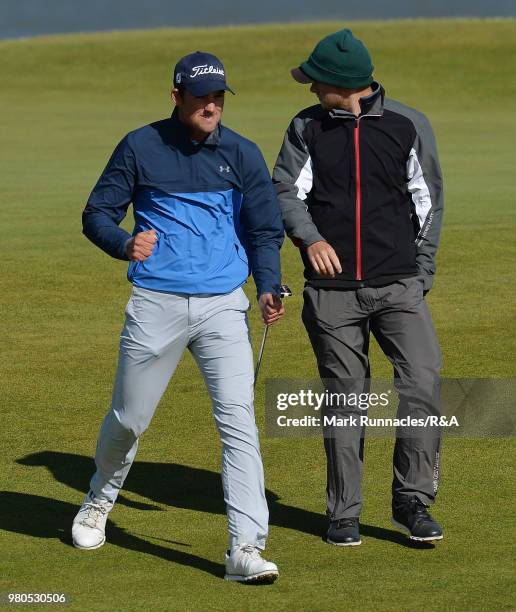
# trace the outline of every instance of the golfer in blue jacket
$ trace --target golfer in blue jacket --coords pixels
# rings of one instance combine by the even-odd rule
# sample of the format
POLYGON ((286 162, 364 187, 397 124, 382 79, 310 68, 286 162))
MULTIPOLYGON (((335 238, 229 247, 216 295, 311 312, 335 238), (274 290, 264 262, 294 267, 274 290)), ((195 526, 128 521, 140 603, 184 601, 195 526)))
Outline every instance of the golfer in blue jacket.
POLYGON ((147 429, 157 406, 186 348, 192 353, 204 377, 212 401, 213 413, 222 442, 222 476, 229 528, 229 548, 226 554, 226 579, 249 582, 272 582, 278 575, 277 566, 261 557, 268 531, 268 510, 264 492, 264 477, 253 407, 253 358, 247 320, 249 302, 242 288, 251 271, 258 289, 258 302, 264 323, 269 326, 284 315, 280 296, 280 248, 284 237, 280 212, 265 162, 257 146, 220 123, 227 86, 223 64, 212 54, 197 52, 182 58, 175 67, 172 96, 175 106, 172 116, 129 133, 118 145, 89 198, 83 214, 84 235, 114 258, 129 260, 128 277, 133 285, 120 342, 119 361, 110 410, 102 423, 96 451, 96 471, 91 480, 90 489, 74 521, 72 532, 75 547, 95 550, 105 542, 105 522, 134 460, 140 435, 147 429), (132 236, 118 226, 133 203, 135 226, 132 236))

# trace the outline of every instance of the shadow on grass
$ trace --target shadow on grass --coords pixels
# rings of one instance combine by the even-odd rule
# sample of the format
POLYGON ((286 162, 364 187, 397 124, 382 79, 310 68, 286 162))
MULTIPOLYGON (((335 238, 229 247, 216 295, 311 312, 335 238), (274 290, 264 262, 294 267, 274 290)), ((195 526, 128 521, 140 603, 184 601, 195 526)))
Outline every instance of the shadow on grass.
MULTIPOLYGON (((124 490, 135 493, 153 503, 135 502, 120 494, 116 503, 139 509, 162 509, 157 504, 215 514, 226 514, 220 475, 212 471, 178 464, 135 461, 124 484, 124 490)), ((94 460, 86 456, 48 451, 43 451, 18 459, 17 463, 27 466, 39 466, 47 468, 56 480, 79 491, 81 495, 78 504, 89 487, 89 481, 95 470, 94 460)), ((270 512, 270 524, 323 538, 327 528, 327 520, 325 515, 281 503, 277 494, 267 489, 266 494, 270 512)), ((389 541, 412 548, 420 548, 402 534, 392 530, 361 523, 361 532, 364 536, 389 541)), ((77 509, 75 506, 66 526, 70 523, 77 509)))
MULTIPOLYGON (((41 538, 57 538, 71 546, 71 523, 77 511, 77 505, 45 497, 15 492, 0 491, 0 529, 41 538)), ((190 553, 149 542, 125 531, 109 519, 106 528, 109 535, 109 543, 129 550, 152 555, 181 565, 190 566, 221 578, 224 572, 224 566, 190 553)))
POLYGON ((435 545, 430 542, 422 542, 411 540, 404 534, 400 532, 366 524, 360 523, 360 534, 364 536, 380 540, 386 540, 407 548, 424 550, 435 549, 435 545))

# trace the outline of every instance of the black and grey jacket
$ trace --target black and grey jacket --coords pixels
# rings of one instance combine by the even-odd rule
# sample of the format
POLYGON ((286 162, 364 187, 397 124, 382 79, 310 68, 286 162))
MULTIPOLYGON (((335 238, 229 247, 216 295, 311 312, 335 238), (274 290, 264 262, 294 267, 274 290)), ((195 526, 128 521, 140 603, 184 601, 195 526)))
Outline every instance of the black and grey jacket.
POLYGON ((302 111, 291 121, 275 166, 273 176, 287 233, 300 248, 305 265, 305 277, 311 285, 321 287, 343 287, 376 286, 416 274, 424 275, 426 290, 432 285, 443 210, 442 179, 433 132, 427 119, 423 114, 396 101, 384 98, 384 89, 374 82, 372 94, 360 100, 362 112, 358 118, 345 110, 325 110, 318 104, 302 111), (306 256, 306 247, 320 240, 325 240, 333 246, 344 270, 333 279, 322 278, 313 271, 306 256))

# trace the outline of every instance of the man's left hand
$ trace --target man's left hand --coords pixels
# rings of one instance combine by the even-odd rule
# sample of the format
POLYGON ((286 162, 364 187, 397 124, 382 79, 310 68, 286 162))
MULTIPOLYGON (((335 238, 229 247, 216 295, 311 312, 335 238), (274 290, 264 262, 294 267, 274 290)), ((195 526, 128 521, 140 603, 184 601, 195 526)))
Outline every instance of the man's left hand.
POLYGON ((284 307, 280 298, 270 293, 265 293, 260 296, 258 302, 260 309, 262 318, 265 324, 266 325, 270 325, 276 322, 283 317, 285 312, 284 307))

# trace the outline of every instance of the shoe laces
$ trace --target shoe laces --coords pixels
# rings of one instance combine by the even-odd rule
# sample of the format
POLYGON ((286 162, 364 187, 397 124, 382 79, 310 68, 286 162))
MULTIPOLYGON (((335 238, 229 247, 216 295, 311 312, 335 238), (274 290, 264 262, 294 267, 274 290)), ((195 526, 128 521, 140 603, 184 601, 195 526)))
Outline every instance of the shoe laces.
POLYGON ((260 556, 260 552, 254 545, 250 544, 245 544, 240 547, 240 550, 244 553, 250 556, 250 558, 254 559, 261 558, 260 556))
POLYGON ((105 505, 92 502, 86 502, 84 506, 86 510, 86 514, 81 522, 83 524, 94 527, 101 518, 101 517, 109 512, 108 508, 105 505))
POLYGON ((423 519, 427 519, 432 520, 430 515, 425 504, 415 497, 410 500, 411 509, 414 514, 418 518, 423 519))

